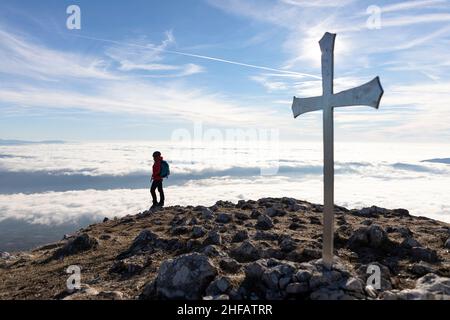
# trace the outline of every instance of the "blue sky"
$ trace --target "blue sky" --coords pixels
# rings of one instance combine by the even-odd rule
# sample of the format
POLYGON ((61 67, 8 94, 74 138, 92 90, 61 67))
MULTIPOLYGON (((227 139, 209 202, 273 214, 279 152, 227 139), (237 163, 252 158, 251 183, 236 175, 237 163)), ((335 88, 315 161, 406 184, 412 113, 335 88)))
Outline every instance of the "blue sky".
POLYGON ((121 140, 170 139, 172 132, 180 128, 191 130, 194 124, 200 122, 207 128, 237 128, 278 129, 283 140, 321 140, 321 113, 315 113, 292 119, 291 108, 292 96, 305 97, 320 94, 320 50, 317 42, 325 31, 337 33, 335 57, 335 92, 362 84, 379 74, 385 93, 379 111, 364 107, 354 107, 336 111, 336 135, 338 139, 353 141, 446 142, 450 137, 450 72, 450 3, 444 0, 386 1, 335 1, 271 0, 221 1, 217 0, 179 1, 67 1, 55 0, 29 1, 1 0, 0 8, 0 138, 7 139, 121 140), (81 30, 67 30, 66 25, 66 8, 73 3, 81 7, 81 30), (380 10, 379 29, 366 23, 376 17, 370 7, 380 10))

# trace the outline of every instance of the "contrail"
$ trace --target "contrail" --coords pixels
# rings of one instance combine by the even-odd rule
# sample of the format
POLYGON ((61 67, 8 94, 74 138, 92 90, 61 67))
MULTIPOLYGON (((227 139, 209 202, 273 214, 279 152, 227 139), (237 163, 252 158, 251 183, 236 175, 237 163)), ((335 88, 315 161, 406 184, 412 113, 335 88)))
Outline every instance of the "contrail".
POLYGON ((288 74, 314 78, 321 79, 321 77, 315 75, 304 73, 295 72, 286 70, 278 69, 250 64, 219 58, 209 56, 194 54, 183 52, 164 49, 157 49, 142 45, 130 43, 126 43, 113 40, 99 38, 87 36, 80 35, 70 34, 70 36, 92 40, 122 45, 133 47, 136 47, 173 54, 202 59, 219 62, 241 66, 258 69, 283 73, 288 74))

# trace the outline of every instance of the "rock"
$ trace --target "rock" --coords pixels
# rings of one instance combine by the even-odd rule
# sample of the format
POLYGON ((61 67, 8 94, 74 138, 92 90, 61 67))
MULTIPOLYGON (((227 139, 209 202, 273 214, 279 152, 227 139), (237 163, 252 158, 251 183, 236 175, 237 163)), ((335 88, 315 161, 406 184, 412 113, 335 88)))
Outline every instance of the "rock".
POLYGON ((158 248, 162 244, 158 236, 154 233, 147 229, 143 229, 139 234, 133 241, 130 247, 124 252, 118 255, 117 259, 123 259, 134 255, 141 254, 147 252, 153 252, 157 246, 158 248))
POLYGON ((229 273, 236 273, 241 269, 241 265, 234 259, 228 257, 221 260, 220 259, 219 265, 222 270, 229 273))
POLYGON ((267 269, 267 260, 261 259, 259 260, 251 263, 245 266, 245 271, 246 279, 255 280, 259 280, 263 277, 262 276, 267 269))
POLYGON ((392 212, 391 212, 393 215, 403 217, 410 216, 409 211, 406 209, 399 208, 397 209, 392 210, 392 212))
POLYGON ((97 297, 98 299, 113 300, 122 300, 124 299, 124 295, 122 292, 118 291, 102 291, 98 293, 97 297))
POLYGON ((267 215, 260 215, 257 219, 256 228, 260 230, 267 230, 273 228, 274 225, 272 219, 267 215))
POLYGON ((240 230, 234 234, 231 240, 233 242, 241 242, 249 238, 247 230, 240 230))
POLYGON ((283 210, 278 208, 272 207, 265 209, 265 214, 269 216, 269 217, 282 216, 283 216, 287 213, 283 210))
POLYGON ((225 293, 229 292, 228 291, 231 287, 231 283, 229 278, 222 276, 216 279, 210 283, 206 290, 206 294, 209 295, 214 296, 219 295, 225 293))
POLYGON ((380 214, 384 214, 388 213, 388 210, 386 209, 375 206, 371 206, 373 207, 369 207, 363 208, 353 213, 358 216, 369 217, 376 217, 380 214))
POLYGON ((276 241, 280 238, 279 237, 277 234, 269 232, 263 231, 258 230, 255 234, 254 239, 257 240, 263 240, 276 241))
POLYGON ((374 224, 369 226, 368 231, 369 242, 369 246, 373 247, 373 248, 381 246, 383 244, 388 241, 387 233, 384 230, 381 226, 374 224))
POLYGON ((230 299, 229 295, 223 294, 215 296, 205 296, 204 295, 203 300, 228 300, 230 299))
POLYGON ((146 258, 141 259, 137 258, 133 259, 129 258, 130 259, 118 260, 120 261, 115 261, 109 271, 111 273, 116 273, 126 277, 128 276, 132 276, 139 273, 147 266, 151 264, 151 260, 150 260, 146 258))
POLYGON ((203 208, 201 212, 201 215, 202 219, 206 220, 210 220, 213 219, 214 215, 213 211, 211 211, 211 210, 207 208, 203 208))
POLYGON ((202 251, 202 253, 209 257, 214 257, 223 256, 227 255, 224 252, 220 251, 218 247, 214 245, 207 245, 202 251))
POLYGON ((221 213, 217 216, 216 221, 216 222, 221 223, 228 223, 232 221, 232 216, 230 214, 226 213, 221 213))
POLYGON ((192 229, 192 238, 199 238, 205 235, 206 233, 205 229, 203 227, 199 226, 194 226, 192 229))
POLYGON ((248 240, 245 240, 243 243, 236 248, 232 250, 231 251, 231 256, 237 260, 239 262, 249 262, 254 261, 260 258, 260 253, 258 249, 248 240))
POLYGON ((98 290, 86 284, 81 284, 81 288, 77 289, 69 290, 67 289, 62 293, 58 295, 59 296, 64 300, 89 300, 96 299, 96 297, 99 293, 98 290))
POLYGON ((402 235, 402 236, 406 238, 406 237, 413 236, 413 234, 411 230, 409 228, 401 226, 397 226, 393 227, 390 226, 386 227, 386 232, 389 233, 398 233, 402 235))
POLYGON ((442 277, 437 276, 436 274, 430 273, 418 279, 414 289, 410 289, 398 290, 387 291, 381 294, 380 298, 387 300, 450 300, 450 278, 442 277))
POLYGON ((188 223, 188 225, 197 225, 199 223, 196 217, 193 217, 188 223))
POLYGON ((280 279, 282 276, 281 272, 277 269, 273 268, 270 268, 263 273, 262 278, 263 283, 267 288, 271 290, 275 290, 275 291, 279 289, 279 287, 278 287, 280 279))
POLYGON ((239 220, 245 220, 243 221, 250 219, 250 218, 246 213, 238 211, 234 213, 235 218, 239 220))
POLYGON ((7 260, 11 259, 11 254, 7 252, 0 252, 0 259, 7 260))
POLYGON ((422 245, 415 239, 411 236, 408 236, 402 241, 401 246, 406 248, 421 247, 422 245))
POLYGON ((449 238, 445 241, 444 246, 445 248, 450 249, 450 238, 449 238))
POLYGON ((287 236, 282 239, 279 244, 281 251, 285 252, 289 252, 295 250, 296 246, 297 248, 297 243, 289 236, 287 236))
POLYGON ((358 293, 364 294, 364 286, 363 282, 359 279, 354 277, 350 277, 345 283, 342 288, 347 291, 352 291, 358 293))
POLYGON ((304 294, 308 292, 309 290, 309 286, 307 282, 295 282, 288 284, 286 288, 286 292, 289 294, 304 294))
POLYGON ((437 262, 439 259, 436 251, 428 248, 416 247, 412 247, 410 253, 411 257, 413 261, 418 261, 422 260, 428 262, 437 262))
MULTIPOLYGON (((158 297, 169 299, 179 299, 196 300, 201 298, 205 290, 217 274, 217 271, 206 256, 198 253, 191 253, 178 256, 177 258, 167 260, 162 263, 154 283, 155 292, 158 297)), ((143 298, 148 298, 144 296, 143 298)))
POLYGON ((311 216, 313 217, 309 217, 310 223, 310 224, 321 225, 322 225, 322 224, 321 220, 317 217, 311 216))
POLYGON ((295 275, 295 277, 296 281, 301 282, 307 282, 312 276, 312 272, 308 270, 299 270, 295 275))
POLYGON ((261 211, 260 213, 259 211, 254 209, 253 211, 252 209, 252 212, 250 216, 251 219, 256 219, 261 215, 261 211))
POLYGON ((296 222, 292 222, 289 226, 289 229, 294 230, 303 229, 307 228, 305 226, 300 224, 301 223, 296 222))
POLYGON ((222 238, 218 231, 216 230, 215 230, 208 232, 208 233, 204 241, 203 240, 203 245, 221 245, 222 243, 222 238))
POLYGON ((342 300, 346 296, 344 292, 341 290, 325 288, 320 288, 310 294, 310 299, 313 300, 342 300))
POLYGON ((109 234, 103 234, 98 238, 101 240, 108 240, 112 238, 113 237, 109 234))
POLYGON ((415 263, 410 267, 410 271, 414 274, 419 276, 423 276, 429 273, 431 273, 435 272, 435 271, 434 267, 430 264, 423 261, 418 262, 420 263, 415 263))
POLYGON ((64 246, 56 251, 53 256, 55 258, 62 258, 66 256, 73 255, 82 252, 90 250, 96 248, 98 245, 98 241, 94 238, 85 233, 78 236, 73 239, 68 241, 64 246))
POLYGON ((175 226, 175 227, 171 229, 171 234, 175 236, 181 235, 185 234, 189 232, 189 228, 186 226, 175 226))
POLYGON ((218 210, 219 208, 216 204, 208 208, 212 211, 213 212, 214 212, 218 210))
POLYGON ((320 287, 327 287, 331 286, 336 283, 342 279, 342 274, 339 272, 335 270, 325 270, 321 273, 313 274, 309 282, 310 287, 312 290, 316 289, 320 287))
POLYGON ((356 248, 363 247, 380 248, 384 247, 390 243, 390 241, 385 231, 380 225, 373 224, 368 227, 362 227, 356 230, 348 240, 348 246, 353 249, 358 249, 356 248))
POLYGON ((106 217, 103 219, 103 223, 110 221, 108 220, 110 219, 106 217))

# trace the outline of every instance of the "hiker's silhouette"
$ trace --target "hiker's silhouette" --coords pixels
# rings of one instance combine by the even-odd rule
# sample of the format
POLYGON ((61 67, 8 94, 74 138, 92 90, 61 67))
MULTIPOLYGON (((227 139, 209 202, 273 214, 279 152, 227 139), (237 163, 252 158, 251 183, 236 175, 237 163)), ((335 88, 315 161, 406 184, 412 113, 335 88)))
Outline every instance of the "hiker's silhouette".
POLYGON ((154 162, 152 172, 152 179, 151 177, 152 182, 150 191, 152 196, 153 203, 151 208, 163 207, 165 199, 163 188, 163 178, 169 176, 169 170, 167 162, 163 160, 163 158, 160 151, 154 151, 153 156, 154 162), (160 200, 158 203, 155 191, 157 188, 160 196, 160 200))

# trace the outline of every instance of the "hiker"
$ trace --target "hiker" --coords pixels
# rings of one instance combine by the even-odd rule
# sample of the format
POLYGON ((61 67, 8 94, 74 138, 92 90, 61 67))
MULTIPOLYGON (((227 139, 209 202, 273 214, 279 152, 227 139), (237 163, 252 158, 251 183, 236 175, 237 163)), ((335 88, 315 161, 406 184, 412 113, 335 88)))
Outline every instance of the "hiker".
POLYGON ((150 189, 152 197, 153 203, 151 208, 162 207, 164 206, 164 200, 165 200, 163 188, 163 178, 167 178, 170 173, 168 163, 164 160, 159 151, 155 151, 153 154, 154 163, 153 165, 152 176, 151 181, 152 179, 151 189, 150 189), (157 200, 156 193, 155 191, 157 188, 160 196, 160 200, 158 204, 157 200))

